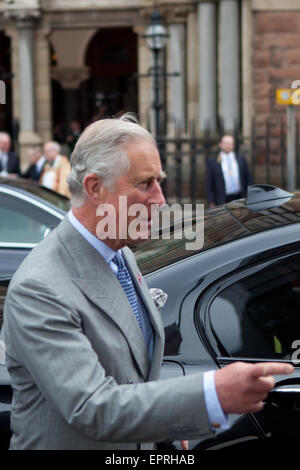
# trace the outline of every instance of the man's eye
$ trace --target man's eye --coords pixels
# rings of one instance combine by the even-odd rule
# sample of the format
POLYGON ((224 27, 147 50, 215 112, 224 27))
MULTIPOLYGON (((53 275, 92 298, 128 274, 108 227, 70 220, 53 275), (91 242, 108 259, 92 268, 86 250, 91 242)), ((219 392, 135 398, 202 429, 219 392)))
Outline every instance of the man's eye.
POLYGON ((146 189, 150 187, 152 183, 152 180, 145 180, 147 181, 143 181, 139 183, 139 187, 146 189))
POLYGON ((162 179, 161 178, 155 179, 156 178, 151 178, 151 179, 143 181, 138 184, 139 187, 146 190, 147 189, 151 188, 154 184, 156 180, 159 185, 161 185, 162 181, 162 179))

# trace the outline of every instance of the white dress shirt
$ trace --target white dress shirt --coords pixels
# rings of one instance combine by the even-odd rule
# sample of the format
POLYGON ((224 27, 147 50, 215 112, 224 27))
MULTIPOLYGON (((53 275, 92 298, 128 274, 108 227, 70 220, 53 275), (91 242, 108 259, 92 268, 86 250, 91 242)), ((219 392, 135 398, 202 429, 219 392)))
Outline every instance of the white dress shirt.
POLYGON ((6 177, 8 174, 7 170, 8 162, 8 157, 7 153, 0 151, 0 164, 1 162, 0 169, 1 169, 0 174, 1 176, 6 177))
POLYGON ((234 152, 226 153, 222 152, 220 153, 221 159, 221 163, 222 169, 225 185, 225 191, 226 195, 236 194, 241 192, 241 188, 240 179, 239 169, 238 164, 234 152))

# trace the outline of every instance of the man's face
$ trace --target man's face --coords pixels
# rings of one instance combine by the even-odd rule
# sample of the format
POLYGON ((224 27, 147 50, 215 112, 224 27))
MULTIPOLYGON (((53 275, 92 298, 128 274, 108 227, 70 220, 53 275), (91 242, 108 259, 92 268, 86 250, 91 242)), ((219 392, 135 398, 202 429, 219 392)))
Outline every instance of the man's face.
POLYGON ((231 152, 234 148, 234 139, 230 136, 224 136, 220 142, 219 144, 220 150, 226 153, 227 153, 231 152))
POLYGON ((44 155, 46 159, 49 163, 53 162, 58 154, 56 147, 55 147, 50 144, 46 144, 44 147, 44 155))
POLYGON ((165 205, 165 199, 162 193, 160 184, 164 176, 161 166, 160 157, 156 148, 151 142, 145 141, 139 141, 128 144, 124 147, 130 161, 130 169, 128 173, 117 178, 112 192, 105 188, 102 199, 103 203, 114 205, 116 216, 116 247, 126 245, 131 242, 136 243, 149 236, 151 228, 151 207, 165 205), (132 237, 132 228, 133 230, 138 217, 141 222, 137 231, 144 234, 138 239, 132 237), (141 212, 137 211, 139 206, 142 210, 141 212), (130 207, 133 212, 128 214, 130 207))
POLYGON ((11 142, 10 137, 8 136, 3 136, 1 137, 0 138, 0 150, 5 153, 6 153, 10 150, 11 142))

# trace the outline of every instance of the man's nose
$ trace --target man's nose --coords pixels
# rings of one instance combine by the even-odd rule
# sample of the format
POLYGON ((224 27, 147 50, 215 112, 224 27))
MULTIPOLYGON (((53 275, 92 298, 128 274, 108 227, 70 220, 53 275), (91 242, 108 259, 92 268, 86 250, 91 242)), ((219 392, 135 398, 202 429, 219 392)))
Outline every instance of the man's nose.
POLYGON ((157 181, 155 181, 152 191, 151 198, 151 202, 152 204, 156 204, 160 206, 165 204, 166 203, 165 198, 163 194, 161 186, 159 182, 157 181))

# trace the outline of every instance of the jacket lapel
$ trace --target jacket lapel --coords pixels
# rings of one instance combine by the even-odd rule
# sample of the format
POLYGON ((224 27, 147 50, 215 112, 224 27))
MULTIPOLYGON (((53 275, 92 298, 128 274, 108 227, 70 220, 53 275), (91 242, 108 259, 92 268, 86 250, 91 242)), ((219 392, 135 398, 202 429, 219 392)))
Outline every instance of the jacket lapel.
POLYGON ((219 185, 220 186, 216 189, 222 192, 223 195, 224 193, 224 197, 226 196, 225 191, 225 181, 222 168, 222 162, 221 155, 219 152, 217 159, 217 164, 216 166, 218 174, 219 185))
POLYGON ((137 365, 144 378, 148 376, 150 364, 147 350, 143 335, 138 325, 132 309, 126 296, 116 277, 110 267, 97 251, 93 248, 71 224, 66 217, 58 228, 58 235, 69 253, 73 265, 71 269, 72 276, 72 280, 88 299, 89 299, 96 305, 100 312, 109 316, 116 326, 122 333, 125 337, 135 359, 137 365), (98 257, 97 262, 94 261, 98 257))
POLYGON ((149 380, 157 378, 160 371, 163 356, 164 342, 164 329, 162 323, 160 314, 153 300, 148 287, 137 266, 135 260, 131 260, 132 256, 129 255, 130 251, 126 246, 122 251, 128 268, 131 273, 135 286, 148 312, 150 321, 154 330, 154 349, 149 376, 149 380))

